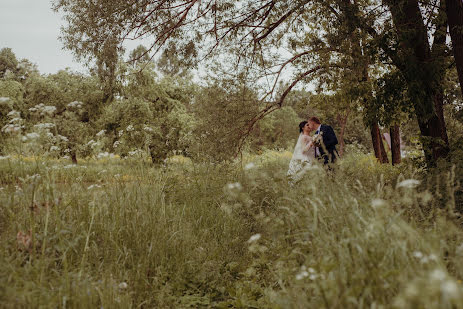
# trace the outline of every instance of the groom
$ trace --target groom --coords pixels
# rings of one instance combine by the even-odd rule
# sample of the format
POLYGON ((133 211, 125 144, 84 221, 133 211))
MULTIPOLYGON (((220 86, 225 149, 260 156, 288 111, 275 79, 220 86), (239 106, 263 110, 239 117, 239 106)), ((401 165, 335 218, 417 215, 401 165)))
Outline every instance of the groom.
POLYGON ((317 117, 311 117, 308 121, 309 126, 311 131, 315 131, 315 134, 321 134, 321 138, 322 142, 316 145, 315 153, 315 157, 323 161, 324 165, 335 162, 337 154, 336 145, 338 144, 338 140, 332 127, 328 125, 323 125, 317 117))

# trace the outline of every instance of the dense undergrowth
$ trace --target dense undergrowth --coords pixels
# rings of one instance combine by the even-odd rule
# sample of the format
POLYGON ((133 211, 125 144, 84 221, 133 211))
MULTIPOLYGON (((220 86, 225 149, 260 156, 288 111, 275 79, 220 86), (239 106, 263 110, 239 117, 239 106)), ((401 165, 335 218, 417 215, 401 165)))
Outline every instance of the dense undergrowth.
POLYGON ((289 185, 285 175, 289 158, 287 153, 267 152, 233 164, 201 164, 179 157, 159 168, 142 161, 104 160, 83 162, 74 167, 63 161, 37 158, 3 158, 0 163, 0 306, 8 308, 28 307, 105 308, 180 308, 184 307, 249 308, 463 308, 463 264, 463 235, 454 197, 459 188, 452 168, 430 177, 408 164, 395 167, 376 164, 374 158, 360 154, 347 156, 334 171, 328 173, 321 168, 313 168, 299 184, 289 185))

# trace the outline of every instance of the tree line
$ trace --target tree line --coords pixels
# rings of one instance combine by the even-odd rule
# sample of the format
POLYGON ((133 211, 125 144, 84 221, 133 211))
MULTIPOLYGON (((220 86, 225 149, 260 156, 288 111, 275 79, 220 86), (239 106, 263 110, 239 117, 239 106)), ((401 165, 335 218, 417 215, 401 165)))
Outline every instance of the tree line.
MULTIPOLYGON (((260 119, 285 105, 289 94, 301 84, 316 84, 318 90, 326 94, 341 94, 343 109, 354 115, 360 111, 364 116, 365 124, 369 128, 375 154, 382 163, 387 161, 379 127, 391 128, 393 163, 398 163, 398 138, 401 125, 411 119, 416 122, 427 164, 432 167, 438 159, 447 157, 450 150, 444 105, 456 104, 448 101, 455 86, 463 84, 463 4, 458 0, 307 0, 287 1, 265 0, 217 0, 199 1, 195 0, 95 1, 75 0, 69 1, 55 0, 54 9, 63 12, 67 23, 62 32, 63 43, 80 59, 93 60, 98 65, 99 75, 106 83, 106 96, 111 98, 117 54, 121 52, 124 41, 145 38, 152 42, 148 49, 131 60, 161 55, 166 69, 195 66, 204 59, 217 59, 222 62, 223 74, 242 80, 247 84, 261 84, 258 98, 261 104, 244 129, 243 136, 247 137, 260 119), (284 74, 290 74, 292 79, 281 81, 284 74)), ((331 101, 326 104, 337 104, 331 101)))

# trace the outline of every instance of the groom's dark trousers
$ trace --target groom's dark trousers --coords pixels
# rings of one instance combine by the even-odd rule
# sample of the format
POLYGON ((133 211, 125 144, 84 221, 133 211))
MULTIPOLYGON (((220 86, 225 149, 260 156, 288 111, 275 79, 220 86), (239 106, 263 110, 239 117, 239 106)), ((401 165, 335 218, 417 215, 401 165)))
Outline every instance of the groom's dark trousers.
POLYGON ((321 159, 326 166, 329 162, 333 163, 336 161, 337 153, 336 146, 338 142, 336 135, 332 127, 328 125, 321 124, 320 130, 322 133, 323 144, 318 149, 319 153, 316 153, 316 156, 320 161, 321 159))

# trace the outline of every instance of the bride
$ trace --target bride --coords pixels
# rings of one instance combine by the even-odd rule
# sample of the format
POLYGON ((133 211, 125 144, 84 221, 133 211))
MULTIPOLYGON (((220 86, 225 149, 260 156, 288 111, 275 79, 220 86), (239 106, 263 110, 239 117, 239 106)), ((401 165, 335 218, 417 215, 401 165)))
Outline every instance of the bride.
POLYGON ((311 168, 312 164, 315 159, 315 149, 313 141, 310 135, 311 130, 310 125, 307 121, 304 121, 299 124, 300 134, 291 159, 287 175, 290 179, 291 183, 294 183, 300 180, 306 171, 311 168))

